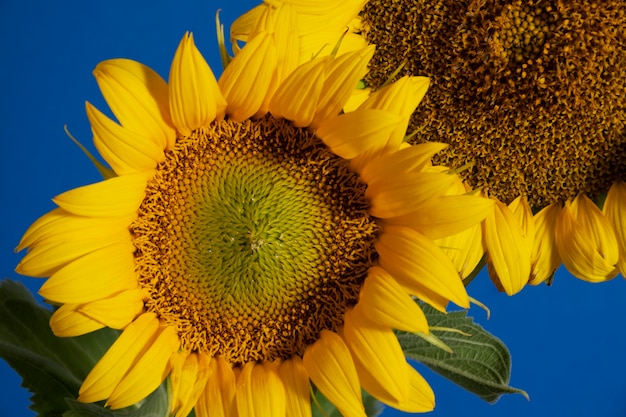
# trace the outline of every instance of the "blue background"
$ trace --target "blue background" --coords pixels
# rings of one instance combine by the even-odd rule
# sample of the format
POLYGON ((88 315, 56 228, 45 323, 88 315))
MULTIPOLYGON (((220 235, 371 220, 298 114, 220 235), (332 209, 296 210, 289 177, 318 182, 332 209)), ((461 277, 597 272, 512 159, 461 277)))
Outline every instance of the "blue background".
MULTIPOLYGON (((222 8, 222 20, 228 25, 236 16, 256 3, 251 1, 138 1, 114 0, 106 2, 82 1, 28 2, 0 0, 0 38, 2 42, 2 64, 0 68, 0 179, 0 278, 21 279, 34 293, 42 281, 20 277, 13 270, 21 256, 12 251, 30 222, 54 207, 50 198, 66 190, 99 180, 98 173, 63 131, 64 123, 84 144, 90 144, 91 133, 84 111, 84 101, 88 100, 101 109, 106 108, 90 72, 100 60, 117 57, 133 58, 145 63, 167 78, 171 58, 185 30, 193 31, 197 44, 218 74, 220 66, 216 44, 214 17, 217 8, 222 8)), ((497 292, 483 273, 470 287, 471 295, 491 307, 492 316, 489 321, 482 310, 474 307, 471 312, 484 327, 501 338, 510 348, 513 358, 512 385, 526 390, 530 394, 531 402, 518 395, 506 396, 493 406, 419 366, 434 388, 438 405, 432 416, 486 417, 491 416, 626 416, 626 342, 624 301, 626 297, 626 283, 621 277, 605 284, 593 285, 579 281, 560 269, 552 287, 527 288, 512 299, 497 292)), ((0 416, 31 416, 27 391, 20 387, 21 380, 4 362, 0 361, 0 416)), ((400 415, 386 410, 385 416, 400 415)))

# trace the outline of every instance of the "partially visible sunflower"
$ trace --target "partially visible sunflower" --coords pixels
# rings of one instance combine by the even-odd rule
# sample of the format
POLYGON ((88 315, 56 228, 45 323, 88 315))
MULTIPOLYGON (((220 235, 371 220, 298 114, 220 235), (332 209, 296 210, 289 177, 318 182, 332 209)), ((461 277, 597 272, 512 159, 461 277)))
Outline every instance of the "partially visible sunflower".
MULTIPOLYGON (((510 294, 518 292, 527 283, 551 282, 554 272, 562 262, 575 277, 592 282, 606 281, 626 271, 626 97, 626 5, 624 1, 543 0, 477 1, 369 0, 360 13, 359 33, 378 48, 369 66, 366 84, 374 90, 384 85, 393 73, 426 75, 432 79, 432 85, 426 98, 410 119, 411 143, 442 142, 451 145, 434 157, 434 161, 454 168, 472 166, 460 174, 470 186, 480 188, 496 201, 493 211, 483 223, 481 240, 475 232, 467 231, 456 239, 466 250, 450 252, 451 256, 478 263, 476 252, 486 251, 490 275, 497 286, 510 294)), ((312 19, 323 9, 314 7, 315 2, 300 2, 309 4, 309 9, 302 6, 300 20, 312 19)), ((464 264, 456 264, 464 277, 472 268, 460 269, 464 264)))
POLYGON ((57 307, 50 324, 58 336, 77 336, 106 326, 124 331, 91 371, 80 388, 79 401, 103 401, 114 410, 138 403, 170 376, 172 414, 185 417, 193 407, 197 416, 311 416, 311 381, 345 416, 364 416, 360 387, 388 405, 409 412, 429 411, 434 407, 434 395, 427 383, 407 362, 392 329, 428 333, 428 324, 412 295, 443 311, 449 301, 468 308, 468 297, 456 269, 433 239, 443 239, 479 224, 491 209, 493 202, 467 192, 457 176, 444 167, 431 165, 432 156, 446 146, 438 144, 409 145, 403 142, 409 117, 427 90, 428 78, 407 76, 371 95, 355 112, 340 112, 363 75, 374 48, 368 46, 339 56, 323 55, 300 65, 292 60, 299 50, 294 11, 288 5, 264 10, 254 31, 218 81, 188 34, 183 37, 172 62, 168 83, 148 67, 132 60, 116 59, 100 63, 93 74, 119 125, 88 103, 86 107, 97 149, 116 174, 110 179, 66 192, 53 199, 59 207, 34 222, 18 246, 30 249, 18 267, 20 274, 48 278, 39 293, 57 307))

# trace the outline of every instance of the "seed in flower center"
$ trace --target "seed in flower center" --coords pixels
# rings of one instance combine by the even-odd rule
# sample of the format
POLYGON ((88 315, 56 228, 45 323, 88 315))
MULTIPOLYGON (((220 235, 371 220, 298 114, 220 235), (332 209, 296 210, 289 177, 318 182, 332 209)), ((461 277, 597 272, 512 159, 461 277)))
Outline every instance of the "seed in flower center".
POLYGON ((406 61, 403 72, 431 77, 431 88, 413 116, 409 129, 415 132, 411 142, 439 141, 452 145, 435 157, 435 163, 455 167, 473 163, 473 168, 460 172, 473 188, 481 188, 507 204, 520 195, 526 195, 530 204, 535 209, 574 197, 582 192, 594 197, 605 193, 614 181, 626 178, 626 67, 626 3, 621 0, 560 2, 544 0, 480 1, 463 0, 413 1, 372 0, 367 3, 362 14, 365 39, 377 47, 367 78, 374 89, 386 82, 390 74, 406 61))
POLYGON ((136 249, 136 262, 141 283, 151 292, 146 307, 178 330, 184 349, 223 356, 232 364, 287 358, 295 354, 302 355, 306 346, 315 341, 322 329, 337 330, 346 309, 356 303, 361 285, 375 255, 373 244, 377 230, 364 197, 365 187, 344 160, 334 155, 315 135, 284 122, 268 117, 254 121, 234 122, 229 120, 219 121, 179 139, 148 185, 146 195, 132 228, 136 249))

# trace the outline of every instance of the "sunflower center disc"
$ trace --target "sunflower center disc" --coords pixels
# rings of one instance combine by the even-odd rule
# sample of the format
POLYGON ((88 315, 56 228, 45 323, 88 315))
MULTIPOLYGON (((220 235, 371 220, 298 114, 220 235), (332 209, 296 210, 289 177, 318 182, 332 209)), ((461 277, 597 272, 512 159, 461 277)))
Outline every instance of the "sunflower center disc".
POLYGON ((190 137, 180 138, 147 186, 146 195, 132 228, 136 249, 136 262, 140 281, 151 293, 146 307, 177 329, 185 349, 223 355, 230 363, 239 364, 256 360, 273 360, 303 353, 306 346, 316 340, 321 329, 336 330, 347 308, 356 303, 360 287, 375 254, 373 244, 377 229, 364 198, 365 187, 342 159, 331 153, 313 134, 284 122, 267 118, 239 123, 225 120, 194 131, 190 137))
POLYGON ((565 201, 583 192, 593 198, 606 192, 615 180, 626 179, 626 5, 623 0, 590 1, 522 0, 369 0, 361 13, 364 37, 377 47, 366 79, 373 88, 379 88, 399 66, 403 65, 401 74, 423 75, 431 78, 430 89, 413 115, 409 129, 412 143, 435 141, 451 145, 434 158, 434 163, 457 168, 470 163, 474 166, 459 173, 474 188, 480 188, 507 204, 520 195, 525 195, 535 210, 553 203, 565 201))

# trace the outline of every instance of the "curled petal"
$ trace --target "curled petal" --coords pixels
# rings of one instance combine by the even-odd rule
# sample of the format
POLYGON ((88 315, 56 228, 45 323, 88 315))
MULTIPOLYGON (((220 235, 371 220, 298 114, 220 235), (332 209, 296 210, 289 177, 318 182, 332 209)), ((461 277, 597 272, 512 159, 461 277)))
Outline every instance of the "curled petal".
POLYGON ((561 210, 559 203, 555 203, 544 208, 534 216, 535 228, 535 235, 532 255, 531 274, 528 284, 537 285, 551 278, 561 262, 557 248, 555 238, 557 219, 561 210))
POLYGON ((277 86, 277 63, 276 48, 272 36, 266 32, 262 32, 251 40, 235 57, 226 68, 219 80, 218 84, 228 104, 226 112, 234 121, 242 121, 254 115, 261 115, 266 111, 271 97, 277 86))
POLYGON ((192 34, 186 33, 183 37, 178 47, 170 68, 169 85, 170 92, 169 97, 169 104, 173 122, 179 132, 185 136, 189 136, 194 129, 210 124, 213 120, 222 118, 226 108, 226 103, 211 69, 195 45, 192 34))
POLYGON ((483 234, 484 244, 488 252, 489 268, 490 276, 496 285, 505 291, 508 295, 512 295, 520 291, 528 281, 530 274, 530 269, 532 242, 526 238, 522 227, 509 208, 501 202, 496 201, 492 212, 488 215, 483 224, 483 234))
POLYGON ((616 236, 620 254, 618 264, 619 269, 622 275, 626 278, 626 183, 622 181, 618 181, 613 184, 608 193, 604 205, 603 211, 606 217, 612 226, 616 236))
POLYGON ((107 117, 88 102, 86 102, 86 109, 94 137, 94 143, 99 152, 118 175, 123 175, 152 170, 156 167, 157 163, 165 159, 163 148, 151 138, 129 130, 119 125, 107 117))
POLYGON ((618 272, 617 265, 619 258, 619 248, 613 227, 595 204, 587 197, 581 194, 574 199, 566 202, 558 217, 555 232, 557 248, 564 265, 573 275, 581 279, 592 282, 601 282, 614 278, 618 272))

